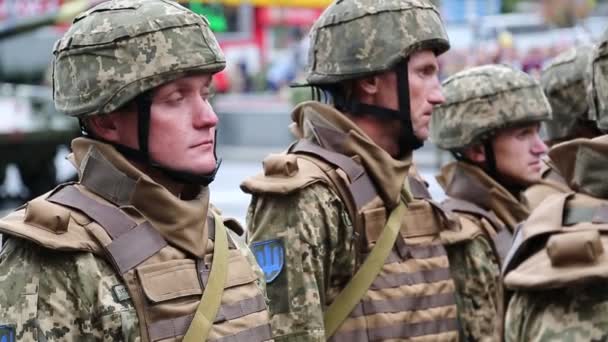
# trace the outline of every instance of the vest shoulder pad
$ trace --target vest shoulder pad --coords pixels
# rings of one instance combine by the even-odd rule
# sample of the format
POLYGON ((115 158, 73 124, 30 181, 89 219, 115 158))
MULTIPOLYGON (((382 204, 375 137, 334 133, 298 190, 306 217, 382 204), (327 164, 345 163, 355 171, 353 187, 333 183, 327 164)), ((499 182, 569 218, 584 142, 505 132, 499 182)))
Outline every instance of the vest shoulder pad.
POLYGON ((328 183, 330 180, 319 164, 309 159, 293 154, 272 154, 263 160, 264 172, 248 178, 241 184, 241 188, 245 193, 254 194, 262 194, 266 193, 279 194, 289 194, 312 184, 319 182, 323 182, 328 183))
POLYGON ((32 200, 0 220, 0 233, 25 239, 49 249, 56 249, 76 251, 86 251, 102 255, 103 249, 84 227, 92 221, 87 216, 46 200, 47 195, 43 195, 32 200))
POLYGON ((539 289, 558 288, 600 279, 608 279, 608 221, 605 204, 593 208, 570 205, 569 201, 573 198, 573 193, 549 196, 532 214, 528 220, 518 231, 514 241, 513 247, 508 256, 504 272, 506 286, 512 289, 539 289))

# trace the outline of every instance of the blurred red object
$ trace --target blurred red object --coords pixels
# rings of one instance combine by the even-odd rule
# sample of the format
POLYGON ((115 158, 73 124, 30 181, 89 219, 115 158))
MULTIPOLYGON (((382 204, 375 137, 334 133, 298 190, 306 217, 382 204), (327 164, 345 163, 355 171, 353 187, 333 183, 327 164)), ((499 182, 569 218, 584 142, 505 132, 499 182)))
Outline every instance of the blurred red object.
POLYGON ((215 74, 213 80, 214 85, 215 89, 218 93, 225 93, 229 91, 230 89, 230 81, 226 69, 222 70, 222 71, 215 74))

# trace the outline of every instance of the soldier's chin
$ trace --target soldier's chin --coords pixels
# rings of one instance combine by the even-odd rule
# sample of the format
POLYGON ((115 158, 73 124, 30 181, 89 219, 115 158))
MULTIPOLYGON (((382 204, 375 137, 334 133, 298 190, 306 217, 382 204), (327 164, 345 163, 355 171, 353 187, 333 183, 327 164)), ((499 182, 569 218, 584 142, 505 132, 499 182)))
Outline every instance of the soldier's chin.
POLYGON ((420 140, 424 142, 425 141, 429 138, 429 131, 426 127, 425 129, 417 130, 414 133, 415 136, 420 140))
POLYGON ((188 165, 184 165, 181 169, 188 172, 199 175, 204 175, 212 173, 216 167, 216 159, 212 156, 210 157, 201 158, 198 160, 193 160, 188 163, 188 165))

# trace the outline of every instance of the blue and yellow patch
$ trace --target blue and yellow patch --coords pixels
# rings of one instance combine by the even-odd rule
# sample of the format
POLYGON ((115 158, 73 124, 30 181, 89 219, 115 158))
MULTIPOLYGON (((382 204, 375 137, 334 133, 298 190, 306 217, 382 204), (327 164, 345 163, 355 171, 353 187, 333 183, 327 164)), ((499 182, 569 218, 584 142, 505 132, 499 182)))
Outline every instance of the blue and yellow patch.
POLYGON ((256 242, 251 245, 252 249, 257 261, 264 273, 267 284, 270 283, 276 279, 280 274, 284 266, 285 256, 285 252, 283 242, 281 239, 269 240, 256 242))
POLYGON ((12 325, 1 325, 0 323, 0 342, 15 342, 15 327, 12 325))

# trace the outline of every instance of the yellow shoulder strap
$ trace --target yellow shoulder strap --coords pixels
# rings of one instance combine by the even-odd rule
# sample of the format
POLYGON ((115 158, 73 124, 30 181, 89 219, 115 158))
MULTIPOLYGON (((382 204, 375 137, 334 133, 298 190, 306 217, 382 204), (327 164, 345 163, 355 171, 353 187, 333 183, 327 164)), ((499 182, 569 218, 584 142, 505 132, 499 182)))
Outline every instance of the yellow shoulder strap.
POLYGON ((392 248, 399 234, 402 219, 405 214, 405 204, 401 200, 399 205, 392 211, 384 228, 374 247, 360 268, 346 286, 339 294, 326 311, 324 315, 325 335, 328 340, 331 337, 361 299, 369 288, 380 271, 392 248))
POLYGON ((193 342, 206 341, 221 304, 221 300, 227 276, 228 260, 228 249, 227 232, 222 220, 218 215, 214 213, 215 225, 216 232, 215 237, 212 265, 207 286, 204 290, 202 297, 190 326, 183 339, 184 342, 193 342))

